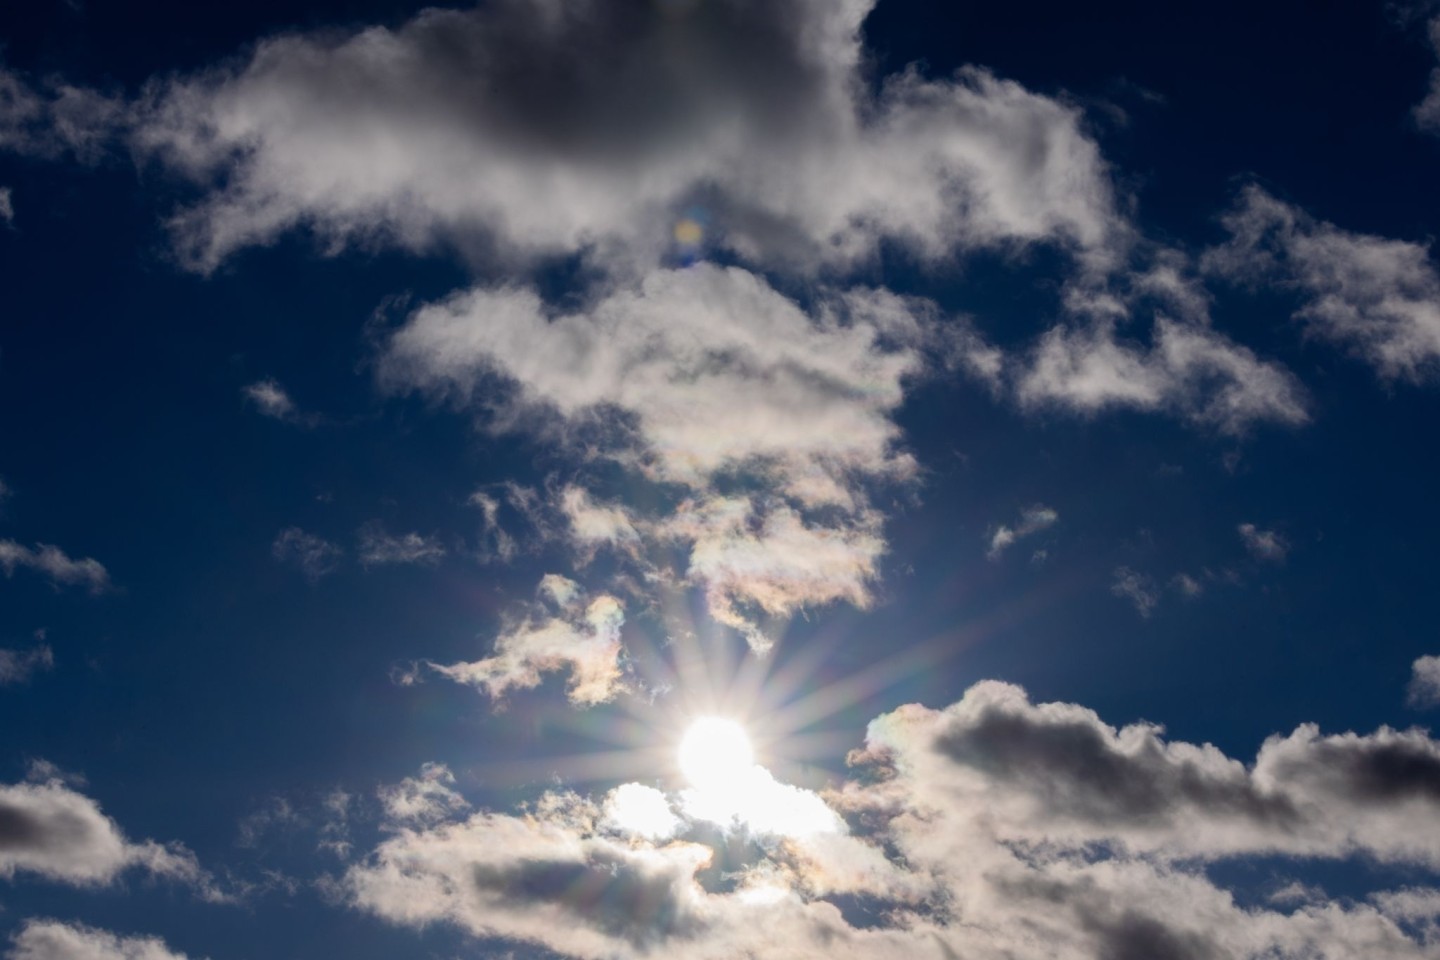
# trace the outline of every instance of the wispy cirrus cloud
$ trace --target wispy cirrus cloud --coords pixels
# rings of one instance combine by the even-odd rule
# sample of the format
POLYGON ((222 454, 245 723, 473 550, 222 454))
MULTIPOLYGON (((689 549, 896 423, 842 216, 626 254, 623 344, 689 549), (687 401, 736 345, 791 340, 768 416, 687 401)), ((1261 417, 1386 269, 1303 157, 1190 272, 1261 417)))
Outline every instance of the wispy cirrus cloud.
POLYGON ((0 568, 10 578, 18 568, 31 569, 45 576, 56 586, 83 586, 92 594, 102 594, 111 587, 110 574, 100 562, 92 558, 73 558, 56 546, 42 543, 31 548, 10 539, 0 539, 0 568))
POLYGON ((361 564, 367 567, 383 565, 433 565, 445 557, 448 551, 437 538, 424 536, 416 532, 394 535, 388 533, 377 520, 362 527, 358 534, 359 541, 357 555, 361 564))
POLYGON ((990 540, 987 557, 993 560, 998 560, 1005 550, 1016 542, 1053 526, 1059 520, 1059 513, 1052 508, 1039 503, 1022 511, 1020 521, 1013 526, 999 525, 988 535, 990 540))
POLYGON ((0 686, 27 683, 35 674, 53 669, 55 661, 53 652, 50 645, 41 643, 27 650, 0 649, 0 686))
POLYGON ((1260 528, 1254 524, 1246 522, 1238 525, 1237 530, 1246 550, 1255 558, 1275 563, 1283 563, 1289 552, 1289 543, 1279 532, 1260 528))
MULTIPOLYGON (((1420 129, 1431 134, 1440 133, 1440 67, 1436 67, 1430 73, 1428 93, 1413 109, 1413 118, 1420 129)), ((1431 48, 1440 55, 1440 16, 1428 22, 1428 32, 1431 48)))
POLYGON ((1127 566, 1120 566, 1113 571, 1110 591, 1115 596, 1129 601, 1142 618, 1149 618, 1160 604, 1161 595, 1152 578, 1127 566))
POLYGON ((345 551, 326 540, 296 527, 290 527, 281 531, 271 545, 271 554, 277 561, 297 566, 305 577, 313 583, 336 570, 345 551))

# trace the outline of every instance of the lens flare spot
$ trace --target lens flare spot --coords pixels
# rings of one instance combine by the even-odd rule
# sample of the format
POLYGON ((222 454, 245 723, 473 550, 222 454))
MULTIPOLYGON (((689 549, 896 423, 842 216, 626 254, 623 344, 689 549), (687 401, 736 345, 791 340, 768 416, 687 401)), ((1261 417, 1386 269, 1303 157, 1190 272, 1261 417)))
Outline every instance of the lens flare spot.
POLYGON ((695 248, 700 245, 704 237, 704 227, 697 221, 690 218, 683 218, 674 225, 674 238, 677 244, 684 248, 695 248))

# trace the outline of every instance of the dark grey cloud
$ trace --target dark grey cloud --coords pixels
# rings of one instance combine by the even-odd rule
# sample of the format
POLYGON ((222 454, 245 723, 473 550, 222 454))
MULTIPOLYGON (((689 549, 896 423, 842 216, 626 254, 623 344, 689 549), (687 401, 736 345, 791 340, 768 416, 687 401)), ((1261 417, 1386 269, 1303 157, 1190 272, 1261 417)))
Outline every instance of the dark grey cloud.
POLYGON ((575 919, 598 928, 608 936, 620 939, 638 949, 664 944, 667 949, 678 949, 678 943, 702 934, 705 925, 689 904, 677 894, 679 876, 671 869, 659 869, 602 847, 589 850, 581 860, 535 859, 500 865, 481 864, 474 867, 473 880, 480 892, 497 898, 512 909, 538 904, 554 904, 575 915, 575 919))
POLYGON ((1123 742, 1089 716, 1079 712, 1043 713, 1014 710, 1012 704, 1000 699, 984 703, 938 732, 934 745, 948 760, 982 772, 991 782, 1017 787, 1041 803, 1046 819, 1079 820, 1101 826, 1166 825, 1180 828, 1192 816, 1248 819, 1268 828, 1284 831, 1299 823, 1299 812, 1287 796, 1267 794, 1257 789, 1241 768, 1215 764, 1204 754, 1172 754, 1158 737, 1142 735, 1123 742))

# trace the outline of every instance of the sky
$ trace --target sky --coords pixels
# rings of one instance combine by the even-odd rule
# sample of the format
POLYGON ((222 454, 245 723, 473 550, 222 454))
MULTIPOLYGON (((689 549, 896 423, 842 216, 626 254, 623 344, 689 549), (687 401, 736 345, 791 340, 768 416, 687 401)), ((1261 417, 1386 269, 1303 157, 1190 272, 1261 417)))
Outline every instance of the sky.
POLYGON ((1180 960, 1440 957, 1440 636, 1434 602, 1440 379, 1440 191, 1440 9, 1423 3, 940 4, 892 0, 484 0, 475 7, 369 0, 214 5, 44 0, 0 11, 0 959, 23 960, 842 958, 1180 960))

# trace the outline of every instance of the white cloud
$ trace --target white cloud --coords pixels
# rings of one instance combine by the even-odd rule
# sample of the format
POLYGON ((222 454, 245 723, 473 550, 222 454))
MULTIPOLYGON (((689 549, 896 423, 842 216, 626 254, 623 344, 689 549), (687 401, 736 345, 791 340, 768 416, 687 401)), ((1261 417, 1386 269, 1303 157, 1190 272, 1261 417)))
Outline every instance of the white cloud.
POLYGON ((807 311, 747 271, 703 265, 648 274, 636 289, 617 288, 582 313, 556 315, 527 289, 476 289, 418 310, 392 338, 381 362, 382 382, 485 405, 498 427, 528 426, 569 439, 592 456, 607 456, 650 480, 679 488, 678 505, 635 516, 572 485, 560 492, 560 508, 583 559, 604 542, 637 556, 641 540, 689 544, 688 564, 678 575, 705 589, 716 617, 744 631, 758 647, 768 644, 747 607, 775 616, 840 599, 865 606, 883 544, 880 515, 868 505, 867 485, 910 479, 916 464, 896 447, 899 431, 890 417, 903 399, 905 382, 925 370, 930 350, 942 351, 950 333, 928 305, 870 289, 830 295, 807 311), (722 482, 739 475, 764 492, 751 496, 720 493, 722 482), (597 429, 622 439, 597 447, 592 440, 597 429))
POLYGON ((674 836, 684 824, 675 814, 669 798, 660 790, 637 783, 626 783, 609 792, 603 804, 603 825, 623 835, 653 841, 664 840, 674 836))
POLYGON ((38 543, 35 548, 28 548, 13 540, 3 539, 0 543, 0 566, 8 577, 12 577, 17 567, 30 568, 45 575, 56 585, 83 585, 93 594, 103 593, 112 585, 105 566, 92 558, 74 559, 56 546, 38 543))
POLYGON ((447 551, 437 538, 423 536, 415 531, 396 536, 386 533, 380 523, 375 521, 360 529, 358 557, 363 566, 399 564, 434 565, 446 556, 447 551))
POLYGON ((152 937, 123 937, 110 932, 83 925, 52 920, 30 919, 12 936, 10 950, 5 954, 6 960, 186 960, 186 955, 170 950, 162 940, 152 937))
POLYGON ((1160 603, 1160 595, 1153 581, 1150 577, 1125 566, 1115 568, 1111 590, 1111 594, 1131 602, 1142 618, 1149 618, 1160 603))
POLYGON ((576 705, 592 705, 610 700, 624 688, 620 636, 624 618, 623 604, 614 597, 602 594, 588 600, 577 583, 551 573, 540 584, 543 606, 503 630, 495 642, 495 655, 480 661, 447 665, 427 664, 429 668, 450 679, 484 689, 490 697, 501 698, 510 690, 539 686, 543 673, 569 670, 568 697, 576 705))
POLYGON ((1223 221, 1233 235, 1228 243, 1207 252, 1202 261, 1211 272, 1245 282, 1278 279, 1306 297, 1296 314, 1310 335, 1342 345, 1374 367, 1385 379, 1418 382, 1433 379, 1440 367, 1440 278, 1425 245, 1342 230, 1251 186, 1242 192, 1239 204, 1223 221))
POLYGON ((280 531, 272 545, 272 555, 278 562, 295 564, 311 582, 315 582, 336 569, 344 552, 341 548, 317 536, 308 533, 296 526, 280 531))
POLYGON ((1054 509, 1041 504, 1037 504, 1022 511, 1020 521, 1013 528, 1005 525, 998 525, 990 535, 990 544, 986 555, 993 560, 998 559, 1007 548, 1017 541, 1048 528, 1058 521, 1059 515, 1054 509))
POLYGON ((1422 709, 1440 706, 1440 656, 1432 656, 1417 657, 1412 666, 1412 678, 1407 689, 1407 701, 1413 708, 1422 709))
POLYGON ((468 809, 469 803, 454 789, 455 777, 447 766, 437 763, 427 763, 422 766, 419 777, 406 778, 399 783, 382 787, 378 794, 386 816, 393 823, 423 825, 438 822, 468 809))
POLYGON ((8 226, 13 226, 14 222, 14 209, 12 199, 12 190, 8 187, 0 187, 0 219, 8 226))
POLYGON ((1249 766, 1209 746, 1166 740, 1159 727, 1142 723, 1116 729, 1075 703, 1034 704, 1017 686, 984 681, 944 711, 909 705, 871 721, 864 749, 852 753, 855 776, 822 795, 797 791, 831 818, 834 830, 770 837, 739 822, 723 834, 710 833, 664 792, 630 783, 595 801, 569 793, 546 793, 520 815, 458 809, 421 827, 400 819, 383 825, 389 836, 338 881, 336 890, 357 909, 410 928, 445 922, 480 938, 526 943, 577 958, 826 956, 901 958, 1130 957, 1163 960, 1261 956, 1283 960, 1421 960, 1440 943, 1440 890, 1415 885, 1414 868, 1440 868, 1440 745, 1420 730, 1325 736, 1309 724, 1267 739, 1249 766), (1319 859, 1368 858, 1371 889, 1335 899, 1287 874, 1319 859), (1248 906, 1204 865, 1261 858, 1278 894, 1248 906), (862 925, 839 908, 848 894, 872 904, 862 925))
POLYGON ((1258 422, 1295 426, 1308 422, 1304 392, 1295 377, 1281 366, 1260 359, 1256 354, 1203 324, 1177 321, 1157 314, 1149 347, 1122 337, 1113 319, 1101 319, 1083 328, 1055 327, 1044 335, 1018 374, 1015 393, 1023 409, 1058 407, 1087 416, 1114 409, 1167 412, 1227 434, 1242 434, 1258 422))
POLYGON ((1289 550, 1289 545, 1285 538, 1276 531, 1261 529, 1250 523, 1240 523, 1237 530, 1247 550, 1258 559, 1279 563, 1284 562, 1289 550))
POLYGON ((1097 146, 1082 130, 1079 110, 970 67, 945 80, 926 80, 913 71, 891 76, 876 91, 862 74, 861 24, 872 5, 864 0, 797 0, 780 4, 728 0, 699 4, 619 7, 591 0, 562 5, 507 1, 468 10, 429 9, 395 29, 275 37, 261 42, 245 63, 153 85, 135 138, 140 149, 204 182, 223 169, 227 185, 175 219, 176 236, 193 265, 208 270, 240 246, 271 243, 282 231, 309 226, 335 246, 377 237, 415 247, 481 233, 508 259, 577 250, 649 264, 675 246, 672 227, 687 210, 701 232, 681 244, 731 250, 754 262, 845 265, 872 255, 882 237, 900 242, 924 258, 942 258, 961 247, 1057 240, 1100 262, 1125 235, 1097 146))
POLYGON ((121 873, 133 867, 193 886, 206 899, 225 899, 189 851, 176 844, 163 845, 153 841, 129 842, 114 821, 104 815, 95 801, 69 787, 48 764, 36 764, 30 781, 0 786, 0 878, 11 879, 17 874, 30 874, 78 886, 98 886, 113 883, 121 873))
POLYGON ((0 686, 25 683, 36 673, 51 670, 54 665, 53 650, 46 644, 41 644, 24 651, 5 649, 0 649, 0 686))
POLYGON ((263 415, 283 422, 301 426, 316 426, 321 420, 316 415, 303 412, 282 385, 272 378, 268 378, 246 385, 241 391, 244 397, 263 415))

